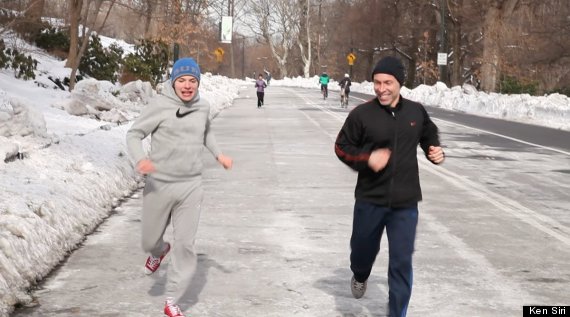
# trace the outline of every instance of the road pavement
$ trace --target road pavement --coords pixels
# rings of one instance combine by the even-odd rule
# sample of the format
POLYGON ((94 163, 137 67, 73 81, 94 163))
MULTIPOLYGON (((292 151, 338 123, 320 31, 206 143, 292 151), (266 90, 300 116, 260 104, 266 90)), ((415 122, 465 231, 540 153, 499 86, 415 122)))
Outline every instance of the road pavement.
MULTIPOLYGON (((214 120, 213 128, 222 150, 234 158, 234 168, 227 172, 206 154, 204 180, 205 196, 196 245, 199 261, 191 292, 182 306, 188 316, 261 317, 279 316, 334 317, 386 316, 387 292, 387 244, 385 237, 364 297, 357 301, 350 294, 349 245, 356 174, 343 165, 334 155, 333 142, 348 112, 340 108, 334 96, 323 102, 319 91, 270 86, 266 91, 265 105, 257 110, 255 91, 249 88, 214 120)), ((569 155, 527 145, 440 120, 440 126, 448 157, 443 167, 432 166, 419 154, 424 201, 420 205, 420 218, 416 243, 414 288, 408 316, 522 316, 522 305, 569 305, 570 271, 570 220, 568 204, 570 188, 565 177, 569 155)), ((140 249, 140 223, 141 193, 137 193, 117 209, 34 293, 36 305, 16 311, 12 317, 122 316, 139 317, 161 316, 169 264, 168 257, 158 272, 149 277, 142 274, 146 256, 140 249)), ((359 101, 352 98, 349 110, 359 101)))

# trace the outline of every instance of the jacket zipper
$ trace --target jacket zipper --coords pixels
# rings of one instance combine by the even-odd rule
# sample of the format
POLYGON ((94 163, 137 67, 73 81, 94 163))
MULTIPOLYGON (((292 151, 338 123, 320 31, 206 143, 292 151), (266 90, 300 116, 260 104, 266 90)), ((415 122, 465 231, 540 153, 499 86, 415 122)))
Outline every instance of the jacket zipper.
POLYGON ((398 142, 398 128, 397 121, 394 110, 390 110, 391 114, 395 122, 394 137, 394 142, 392 150, 391 158, 392 162, 392 172, 390 178, 389 194, 388 207, 391 208, 392 206, 392 197, 394 184, 394 180, 396 168, 397 161, 395 157, 395 153, 397 148, 398 142))

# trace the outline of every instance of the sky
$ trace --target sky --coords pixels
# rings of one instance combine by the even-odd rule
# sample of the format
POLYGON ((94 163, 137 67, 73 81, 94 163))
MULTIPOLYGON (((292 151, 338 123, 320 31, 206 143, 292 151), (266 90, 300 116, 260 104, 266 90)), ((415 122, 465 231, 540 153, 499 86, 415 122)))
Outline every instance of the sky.
MULTIPOLYGON (((6 316, 17 302, 27 302, 31 300, 27 291, 34 281, 46 275, 89 233, 103 220, 120 200, 138 188, 143 179, 135 172, 126 152, 125 135, 132 121, 156 92, 146 83, 138 81, 122 86, 103 81, 88 79, 79 82, 72 93, 58 89, 49 78, 62 78, 70 73, 62 61, 52 58, 43 51, 5 33, 5 41, 23 48, 39 61, 37 80, 27 81, 16 79, 11 69, 0 70, 0 316, 6 316)), ((570 131, 570 98, 559 94, 537 97, 526 95, 507 95, 482 93, 469 86, 448 88, 442 82, 432 86, 423 85, 413 89, 402 88, 402 96, 430 105, 451 110, 545 126, 570 131)), ((245 89, 246 94, 254 96, 253 79, 237 80, 210 74, 202 74, 200 94, 211 101, 213 118, 240 96, 239 91, 245 89)), ((319 89, 318 77, 273 79, 271 85, 319 89)), ((372 83, 353 83, 351 90, 373 95, 372 83)), ((334 80, 329 84, 330 90, 338 90, 338 83, 334 80)), ((132 50, 132 45, 117 41, 127 51, 132 50)), ((113 43, 113 39, 103 37, 102 42, 106 45, 113 43)))

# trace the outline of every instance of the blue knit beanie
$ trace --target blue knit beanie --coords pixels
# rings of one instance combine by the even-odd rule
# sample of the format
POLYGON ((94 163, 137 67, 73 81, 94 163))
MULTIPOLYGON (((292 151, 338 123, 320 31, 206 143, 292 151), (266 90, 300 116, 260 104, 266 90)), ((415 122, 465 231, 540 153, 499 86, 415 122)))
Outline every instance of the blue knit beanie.
POLYGON ((189 75, 195 77, 199 83, 200 79, 200 69, 198 65, 194 59, 190 58, 181 58, 175 62, 172 69, 170 78, 173 86, 177 78, 182 76, 189 75))

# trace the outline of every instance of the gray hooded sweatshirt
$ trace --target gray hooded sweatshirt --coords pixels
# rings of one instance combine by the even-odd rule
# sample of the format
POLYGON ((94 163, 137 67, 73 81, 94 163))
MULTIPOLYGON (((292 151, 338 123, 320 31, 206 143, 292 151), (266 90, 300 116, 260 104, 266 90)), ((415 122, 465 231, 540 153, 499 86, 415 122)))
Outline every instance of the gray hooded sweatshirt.
POLYGON ((210 108, 209 101, 200 98, 198 91, 191 101, 183 102, 176 94, 170 81, 166 81, 162 93, 152 98, 126 134, 127 147, 130 155, 136 163, 146 158, 151 159, 157 171, 151 174, 153 178, 164 181, 185 181, 202 174, 202 158, 204 144, 216 158, 221 154, 214 137, 210 130, 210 121, 209 116, 210 108), (142 140, 150 134, 151 136, 151 149, 148 157, 144 150, 142 140))

